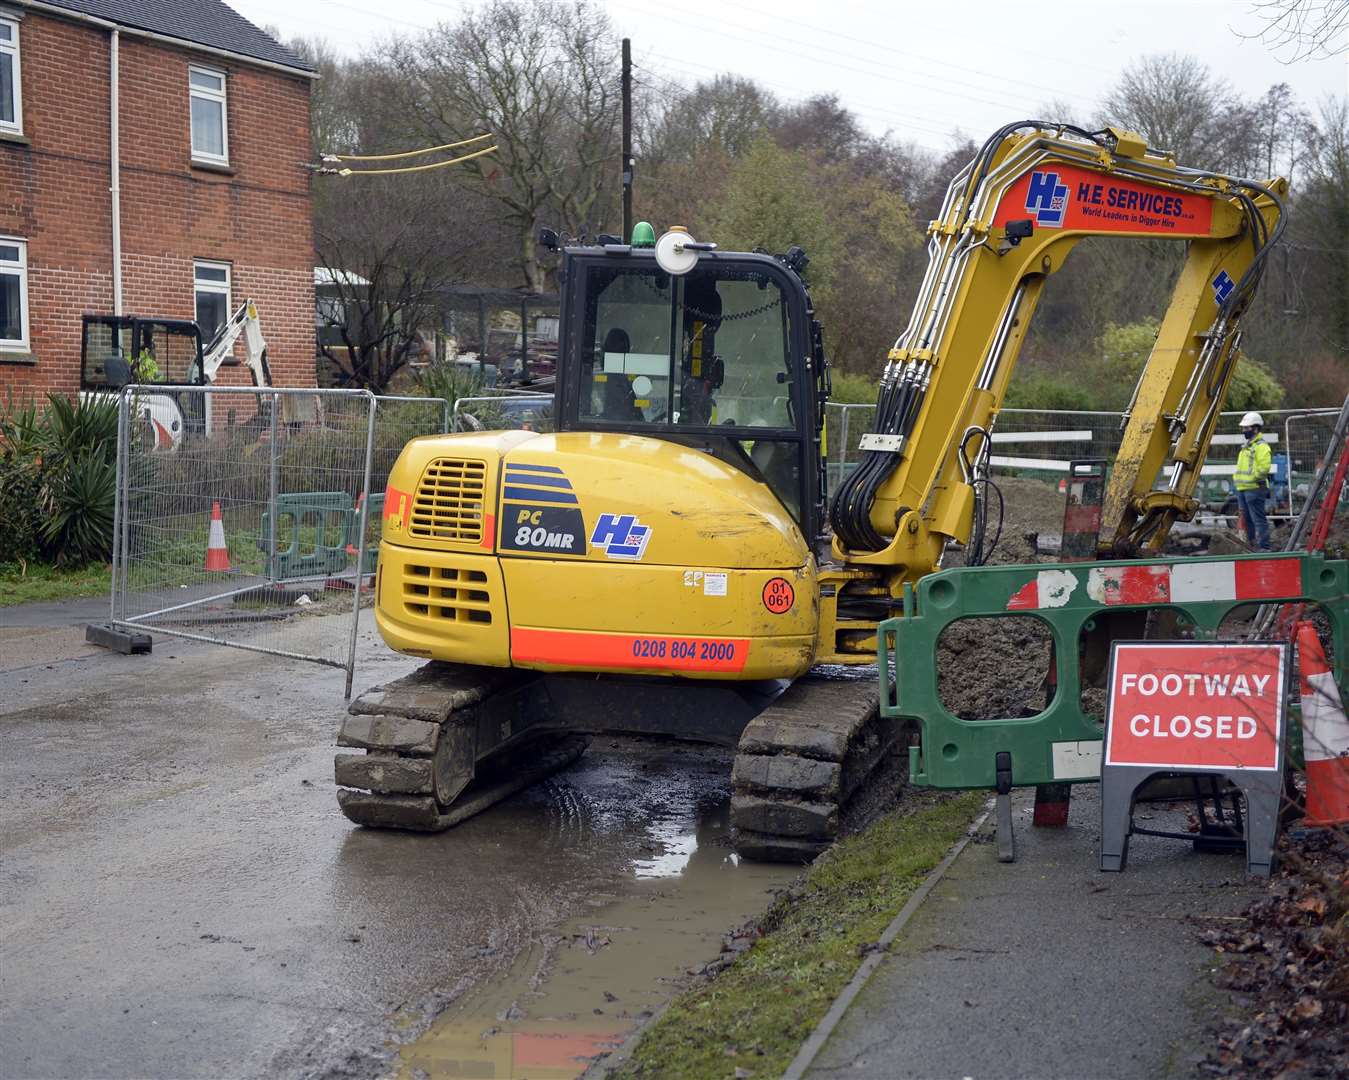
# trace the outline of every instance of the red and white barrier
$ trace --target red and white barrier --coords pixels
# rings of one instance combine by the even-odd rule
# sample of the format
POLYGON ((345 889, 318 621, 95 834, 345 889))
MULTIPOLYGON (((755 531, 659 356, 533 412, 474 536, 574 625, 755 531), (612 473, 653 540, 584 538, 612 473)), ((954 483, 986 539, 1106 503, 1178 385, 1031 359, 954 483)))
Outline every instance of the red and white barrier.
POLYGON ((1065 606, 1079 586, 1083 586, 1088 600, 1105 606, 1277 599, 1301 593, 1301 562, 1296 558, 1196 561, 1190 564, 1115 565, 1093 566, 1085 570, 1085 582, 1080 571, 1061 569, 1039 571, 1035 577, 1010 597, 1006 610, 1032 610, 1065 606))

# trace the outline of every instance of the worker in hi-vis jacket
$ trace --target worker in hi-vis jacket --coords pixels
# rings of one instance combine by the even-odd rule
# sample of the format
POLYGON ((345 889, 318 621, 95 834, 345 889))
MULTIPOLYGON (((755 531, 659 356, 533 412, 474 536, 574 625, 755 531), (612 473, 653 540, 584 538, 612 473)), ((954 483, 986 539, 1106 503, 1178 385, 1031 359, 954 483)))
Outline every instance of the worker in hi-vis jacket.
POLYGON ((1246 441, 1239 453, 1234 478, 1240 512, 1248 541, 1258 550, 1266 551, 1270 549, 1266 504, 1270 490, 1270 475, 1272 467, 1272 453, 1262 434, 1263 418, 1258 412, 1248 412, 1241 418, 1240 425, 1246 441))

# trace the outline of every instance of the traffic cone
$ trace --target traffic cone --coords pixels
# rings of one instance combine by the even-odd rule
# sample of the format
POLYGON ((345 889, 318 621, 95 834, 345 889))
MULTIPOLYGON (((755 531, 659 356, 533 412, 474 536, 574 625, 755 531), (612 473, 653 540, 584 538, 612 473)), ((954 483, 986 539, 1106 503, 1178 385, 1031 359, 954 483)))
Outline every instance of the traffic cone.
POLYGON ((1349 725, 1339 691, 1313 624, 1304 620, 1297 627, 1304 756, 1307 782, 1305 824, 1317 826, 1349 823, 1349 725))
MULTIPOLYGON (((366 493, 362 491, 355 501, 353 508, 353 521, 359 524, 362 503, 366 493)), ((347 554, 354 557, 359 554, 358 548, 354 544, 348 543, 345 548, 347 554)))
POLYGON ((223 520, 219 502, 213 502, 208 537, 208 544, 204 567, 208 571, 231 571, 223 527, 223 520))

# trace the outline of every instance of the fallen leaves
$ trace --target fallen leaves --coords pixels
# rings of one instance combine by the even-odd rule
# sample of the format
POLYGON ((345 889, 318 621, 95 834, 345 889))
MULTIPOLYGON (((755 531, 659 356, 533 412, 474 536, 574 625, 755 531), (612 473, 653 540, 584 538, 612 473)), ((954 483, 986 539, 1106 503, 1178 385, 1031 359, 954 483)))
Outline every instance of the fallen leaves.
POLYGON ((1329 829, 1288 834, 1280 842, 1280 867, 1265 894, 1247 909, 1240 922, 1205 929, 1200 938, 1226 959, 1216 976, 1220 987, 1245 996, 1239 1015, 1229 1019, 1218 1033, 1217 1044, 1198 1068, 1203 1076, 1294 1078, 1349 1075, 1349 836, 1329 829))

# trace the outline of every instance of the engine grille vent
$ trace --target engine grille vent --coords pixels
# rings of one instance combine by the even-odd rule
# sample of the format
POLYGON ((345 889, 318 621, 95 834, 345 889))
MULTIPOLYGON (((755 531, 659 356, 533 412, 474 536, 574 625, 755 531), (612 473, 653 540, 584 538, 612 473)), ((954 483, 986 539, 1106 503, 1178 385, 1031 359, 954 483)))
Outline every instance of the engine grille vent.
POLYGON ((411 564, 406 567, 404 586, 404 605, 410 614, 426 617, 435 617, 465 622, 492 624, 490 587, 486 573, 478 570, 452 567, 435 567, 411 564))
POLYGON ((431 461, 424 470, 413 503, 408 531, 414 537, 455 541, 478 544, 482 541, 486 477, 486 463, 469 459, 439 458, 431 461))

